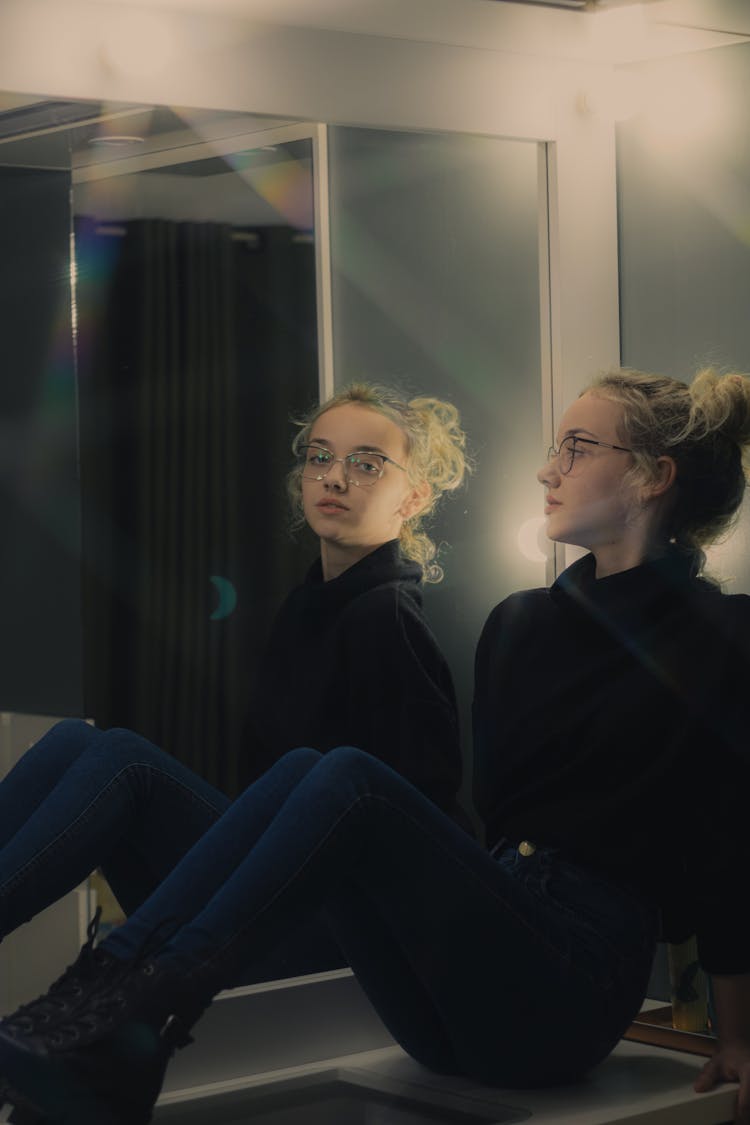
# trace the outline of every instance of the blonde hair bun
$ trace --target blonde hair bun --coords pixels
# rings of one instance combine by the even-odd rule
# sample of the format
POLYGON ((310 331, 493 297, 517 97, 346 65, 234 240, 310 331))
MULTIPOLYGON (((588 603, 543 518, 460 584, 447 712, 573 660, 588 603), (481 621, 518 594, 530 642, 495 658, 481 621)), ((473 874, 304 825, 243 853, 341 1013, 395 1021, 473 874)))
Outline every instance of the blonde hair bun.
POLYGON ((623 411, 623 440, 633 450, 633 476, 648 479, 655 475, 658 456, 669 455, 674 459, 677 471, 673 502, 670 509, 668 531, 671 541, 691 559, 694 573, 699 573, 705 564, 705 548, 723 537, 735 523, 747 482, 743 465, 750 448, 750 377, 735 373, 721 375, 711 367, 698 372, 690 385, 674 378, 625 369, 612 370, 597 377, 587 389, 621 404, 623 411))
POLYGON ((728 440, 741 447, 746 456, 750 442, 750 377, 737 373, 720 374, 713 368, 709 367, 700 371, 690 385, 690 394, 692 402, 690 431, 696 435, 700 434, 719 433, 728 440))

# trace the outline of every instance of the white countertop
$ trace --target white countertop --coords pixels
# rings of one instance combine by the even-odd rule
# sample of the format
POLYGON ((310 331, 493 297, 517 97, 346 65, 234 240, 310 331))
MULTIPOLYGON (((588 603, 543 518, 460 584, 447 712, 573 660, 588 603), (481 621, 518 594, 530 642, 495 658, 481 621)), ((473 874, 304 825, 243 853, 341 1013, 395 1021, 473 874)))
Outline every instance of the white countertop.
POLYGON ((564 1088, 521 1091, 516 1090, 498 1091, 432 1075, 396 1049, 389 1057, 373 1058, 366 1068, 411 1083, 426 1082, 434 1089, 441 1088, 483 1102, 495 1100, 500 1105, 527 1110, 534 1125, 613 1125, 626 1122, 641 1125, 718 1125, 731 1120, 737 1087, 729 1085, 699 1096, 692 1089, 692 1082, 705 1060, 699 1057, 623 1040, 610 1057, 583 1081, 564 1088))
MULTIPOLYGON (((282 1091, 337 1080, 438 1105, 487 1111, 486 1121, 506 1122, 527 1120, 539 1125, 720 1125, 731 1122, 737 1086, 728 1085, 698 1096, 691 1084, 705 1061, 702 1057, 623 1040, 609 1057, 580 1083, 542 1090, 492 1089, 462 1079, 437 1076, 408 1057, 392 1040, 348 969, 324 974, 223 992, 196 1029, 196 1044, 173 1059, 154 1120, 178 1125, 184 1110, 185 1121, 237 1120, 237 1115, 223 1110, 222 1102, 246 1109, 260 1092, 282 1091), (197 1113, 187 1113, 191 1100, 197 1113)), ((389 1113, 382 1103, 377 1121, 387 1121, 389 1113)))
POLYGON ((397 1045, 253 1076, 248 1080, 217 1084, 161 1097, 159 1106, 168 1111, 165 1116, 158 1112, 154 1120, 173 1120, 168 1107, 176 1109, 178 1103, 208 1095, 218 1095, 293 1085, 321 1076, 348 1080, 387 1093, 403 1093, 444 1107, 450 1103, 483 1110, 497 1106, 499 1122, 527 1120, 536 1125, 712 1125, 720 1125, 731 1120, 736 1087, 728 1085, 701 1096, 692 1091, 692 1081, 703 1062, 702 1058, 624 1040, 609 1058, 580 1083, 544 1090, 497 1090, 453 1078, 437 1076, 414 1062, 397 1045))

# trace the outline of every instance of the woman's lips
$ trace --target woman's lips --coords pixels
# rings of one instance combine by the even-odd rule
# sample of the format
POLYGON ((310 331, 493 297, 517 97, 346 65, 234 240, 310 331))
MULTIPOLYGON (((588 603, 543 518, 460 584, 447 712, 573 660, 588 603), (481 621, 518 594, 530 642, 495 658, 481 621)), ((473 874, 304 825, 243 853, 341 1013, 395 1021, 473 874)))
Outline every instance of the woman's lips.
POLYGON ((324 500, 316 503, 316 508, 326 514, 336 514, 345 512, 349 509, 344 505, 332 500, 324 500))
POLYGON ((562 506, 560 502, 555 500, 548 496, 545 500, 545 514, 548 515, 558 507, 562 506))

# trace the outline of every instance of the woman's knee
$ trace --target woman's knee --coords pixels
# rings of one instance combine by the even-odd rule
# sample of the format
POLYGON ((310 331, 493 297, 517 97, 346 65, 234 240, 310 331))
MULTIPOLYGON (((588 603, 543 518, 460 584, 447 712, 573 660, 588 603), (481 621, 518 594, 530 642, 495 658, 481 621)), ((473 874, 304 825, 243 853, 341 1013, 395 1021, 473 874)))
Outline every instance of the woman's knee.
POLYGON ((388 768, 384 763, 370 754, 353 746, 343 745, 330 750, 324 757, 324 768, 330 773, 340 773, 350 776, 365 776, 369 778, 374 774, 388 768))
POLYGON ((308 747, 299 747, 284 754, 268 771, 269 776, 278 771, 287 783, 290 778, 299 781, 314 770, 319 783, 326 788, 338 782, 347 781, 369 783, 374 769, 383 765, 376 758, 354 747, 341 746, 324 753, 308 747))
POLYGON ((362 750, 356 747, 348 745, 341 745, 329 751, 325 756, 327 761, 332 767, 339 766, 346 768, 350 768, 367 767, 372 761, 376 761, 373 756, 362 750))
POLYGON ((319 764, 324 756, 321 752, 309 747, 299 747, 285 753, 277 762, 276 766, 297 771, 302 775, 319 764))
POLYGON ((374 792, 381 793, 390 792, 390 782, 392 778, 392 772, 388 766, 372 755, 353 746, 340 746, 329 751, 324 755, 316 770, 316 777, 320 785, 325 789, 337 788, 352 794, 363 796, 374 792))
POLYGON ((170 762, 175 760, 163 750, 132 730, 116 727, 102 732, 102 736, 96 745, 97 751, 117 760, 123 765, 133 763, 150 765, 170 762))
POLYGON ((54 724, 39 742, 49 740, 49 741, 66 742, 78 745, 82 747, 99 738, 102 732, 83 719, 71 717, 60 720, 54 724))
POLYGON ((42 740, 29 750, 25 758, 36 768, 44 768, 61 772, 73 768, 81 770, 93 777, 109 778, 122 773, 132 767, 155 765, 166 756, 159 750, 129 731, 110 730, 100 731, 81 720, 67 719, 55 725, 42 740))

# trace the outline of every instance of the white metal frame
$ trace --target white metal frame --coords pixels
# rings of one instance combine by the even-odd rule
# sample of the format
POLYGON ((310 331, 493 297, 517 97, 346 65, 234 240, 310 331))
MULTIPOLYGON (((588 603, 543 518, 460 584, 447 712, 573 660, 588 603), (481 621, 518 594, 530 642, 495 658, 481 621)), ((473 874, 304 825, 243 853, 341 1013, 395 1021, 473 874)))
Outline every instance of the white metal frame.
MULTIPOLYGON (((559 384, 561 380, 558 333, 557 328, 558 310, 553 311, 553 295, 555 291, 555 280, 552 275, 551 228, 555 219, 550 213, 551 201, 550 164, 552 153, 550 144, 539 142, 538 147, 538 228, 539 262, 539 284, 542 433, 543 442, 551 444, 554 432, 555 404, 560 396, 559 384)), ((548 585, 553 582, 559 570, 557 544, 552 542, 546 565, 546 580, 548 585)))
POLYGON ((327 126, 319 123, 313 127, 314 208, 315 222, 316 282, 316 295, 319 371, 319 396, 321 401, 328 399, 334 392, 334 369, 330 224, 330 201, 328 167, 328 145, 327 126))

